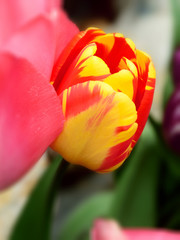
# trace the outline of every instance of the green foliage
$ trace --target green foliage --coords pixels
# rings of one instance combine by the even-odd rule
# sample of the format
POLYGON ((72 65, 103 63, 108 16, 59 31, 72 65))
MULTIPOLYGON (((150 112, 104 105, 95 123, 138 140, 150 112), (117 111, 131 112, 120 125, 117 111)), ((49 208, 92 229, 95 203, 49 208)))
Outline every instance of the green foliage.
MULTIPOLYGON (((163 106, 162 106, 165 111, 166 105, 168 102, 168 101, 170 98, 174 90, 174 86, 172 78, 170 73, 168 74, 167 72, 167 76, 165 84, 163 91, 163 106)), ((171 71, 170 69, 169 71, 171 71)))
POLYGON ((157 146, 156 136, 154 130, 150 124, 147 125, 142 135, 136 148, 127 160, 123 168, 119 169, 118 173, 116 177, 117 181, 114 198, 112 204, 112 217, 116 218, 123 226, 144 227, 153 227, 156 225, 157 213, 157 196, 158 178, 160 167, 160 159, 157 153, 157 146))
POLYGON ((55 183, 56 178, 58 169, 62 159, 60 158, 55 159, 47 170, 42 177, 31 194, 26 205, 15 226, 11 235, 10 240, 49 240, 50 228, 51 212, 56 190, 55 183))
POLYGON ((172 12, 174 20, 174 47, 178 47, 176 46, 180 45, 180 1, 178 0, 171 0, 170 2, 172 6, 172 12))
MULTIPOLYGON (((179 203, 180 199, 179 189, 180 175, 180 162, 178 157, 165 145, 161 131, 161 125, 156 123, 151 117, 149 122, 148 122, 137 145, 130 156, 123 165, 114 174, 115 178, 115 188, 108 192, 99 193, 88 199, 77 207, 67 218, 64 223, 60 228, 59 240, 87 240, 89 237, 89 233, 93 223, 96 218, 115 218, 124 227, 166 227, 179 229, 180 217, 180 207, 179 203)), ((65 167, 58 169, 62 159, 55 159, 40 180, 30 197, 12 233, 10 240, 49 240, 51 223, 53 202, 57 188, 57 182, 59 188, 60 179, 62 178, 65 167)))
POLYGON ((73 212, 71 214, 68 218, 63 227, 60 236, 59 240, 81 240, 86 239, 89 234, 90 229, 92 226, 93 220, 100 217, 104 217, 108 216, 109 210, 110 205, 112 201, 112 193, 110 192, 104 192, 106 193, 101 193, 94 196, 87 200, 83 203, 73 212))

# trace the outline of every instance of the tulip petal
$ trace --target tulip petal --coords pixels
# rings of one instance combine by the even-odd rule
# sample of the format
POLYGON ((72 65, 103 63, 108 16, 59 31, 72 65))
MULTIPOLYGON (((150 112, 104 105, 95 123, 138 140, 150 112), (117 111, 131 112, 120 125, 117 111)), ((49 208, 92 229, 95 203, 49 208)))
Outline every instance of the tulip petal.
POLYGON ((138 82, 138 73, 137 68, 133 62, 124 57, 120 60, 118 67, 120 70, 125 69, 129 70, 132 74, 134 76, 133 83, 133 101, 135 101, 136 96, 137 92, 138 82))
POLYGON ((116 73, 112 74, 103 81, 108 84, 116 91, 122 92, 126 94, 131 99, 133 99, 134 91, 134 84, 133 86, 134 79, 134 75, 129 71, 125 69, 124 69, 116 73))
POLYGON ((62 79, 62 81, 58 88, 56 90, 59 95, 63 90, 72 86, 73 85, 84 82, 88 81, 97 80, 102 80, 106 78, 106 77, 110 75, 110 72, 108 67, 104 61, 100 58, 94 55, 96 52, 97 48, 95 43, 92 43, 85 47, 76 58, 69 67, 67 71, 62 79))
POLYGON ((0 25, 0 46, 19 28, 39 15, 50 11, 55 8, 58 8, 60 4, 60 1, 56 0, 38 0, 40 1, 34 0, 29 1, 19 0, 15 0, 17 1, 11 0, 1 0, 0 3, 0 14, 1 18, 0 25))
POLYGON ((123 231, 118 224, 118 223, 113 220, 109 219, 96 219, 94 222, 93 227, 91 230, 90 234, 91 236, 90 240, 130 240, 126 238, 126 236, 123 231))
POLYGON ((115 34, 104 34, 106 35, 101 35, 95 38, 92 42, 95 42, 96 43, 98 47, 97 56, 102 57, 100 58, 106 59, 109 54, 111 51, 114 45, 115 41, 115 34))
POLYGON ((79 54, 82 50, 82 46, 86 46, 88 44, 97 36, 105 34, 102 30, 95 28, 89 28, 85 31, 81 32, 74 37, 67 46, 61 54, 55 64, 53 70, 51 80, 51 82, 54 82, 54 86, 56 90, 57 90, 64 76, 72 62, 79 54))
POLYGON ((128 229, 123 229, 123 233, 126 235, 128 240, 153 240, 179 240, 180 238, 180 231, 173 231, 165 229, 141 229, 135 228, 133 229, 129 228, 130 229, 126 228, 128 229))
POLYGON ((40 16, 25 26, 18 32, 14 35, 6 45, 4 49, 9 52, 18 57, 22 57, 26 59, 36 68, 38 72, 42 74, 48 79, 50 79, 52 69, 54 60, 55 48, 55 39, 53 31, 53 24, 48 18, 44 16, 40 16))
POLYGON ((72 23, 62 11, 58 11, 54 10, 50 16, 44 14, 34 19, 34 20, 27 24, 22 28, 15 34, 11 38, 7 43, 4 48, 5 50, 10 52, 19 57, 25 58, 32 63, 34 67, 50 81, 50 78, 54 62, 57 57, 62 51, 67 44, 78 30, 76 26, 72 23))
POLYGON ((110 69, 111 73, 114 73, 119 71, 118 65, 121 60, 123 56, 124 57, 130 60, 136 58, 136 49, 134 43, 130 40, 121 36, 122 35, 118 36, 118 34, 115 38, 115 42, 113 47, 111 51, 107 57, 106 60, 106 62, 110 69))
POLYGON ((18 179, 39 159, 46 149, 62 130, 64 120, 59 100, 55 91, 51 84, 40 74, 24 59, 18 59, 8 54, 0 55, 0 63, 1 67, 0 72, 0 131, 0 189, 8 186, 18 179))
POLYGON ((56 38, 56 42, 55 59, 55 63, 66 46, 73 37, 79 32, 79 30, 75 24, 68 18, 64 11, 60 10, 54 10, 53 12, 52 10, 50 17, 53 22, 55 35, 56 35, 55 40, 56 38))
POLYGON ((78 66, 80 70, 79 74, 79 78, 83 78, 87 77, 90 78, 86 80, 90 80, 93 77, 98 77, 102 76, 103 77, 110 74, 109 68, 108 67, 102 59, 96 56, 91 56, 93 57, 89 57, 88 59, 78 66))
POLYGON ((137 63, 139 75, 138 83, 138 87, 135 102, 137 108, 138 116, 137 121, 138 125, 138 129, 134 137, 133 142, 133 146, 135 145, 141 134, 143 130, 147 120, 150 110, 152 103, 154 92, 156 76, 155 69, 150 57, 145 53, 141 51, 137 50, 137 63))
POLYGON ((137 115, 135 106, 128 96, 123 93, 114 91, 111 86, 105 83, 96 81, 91 81, 89 82, 81 83, 64 90, 60 97, 62 104, 65 120, 65 124, 62 132, 52 145, 53 149, 58 152, 69 162, 81 165, 93 170, 101 172, 125 160, 129 153, 131 145, 131 140, 136 131, 137 127, 136 121, 137 115), (71 146, 71 150, 69 150, 69 146, 71 146))

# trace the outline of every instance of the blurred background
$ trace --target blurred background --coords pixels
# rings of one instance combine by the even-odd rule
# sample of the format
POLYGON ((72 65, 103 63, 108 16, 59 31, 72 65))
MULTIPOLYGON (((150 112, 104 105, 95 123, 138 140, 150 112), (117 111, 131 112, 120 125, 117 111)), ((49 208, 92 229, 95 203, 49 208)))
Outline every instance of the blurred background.
MULTIPOLYGON (((117 219, 123 227, 157 227, 175 229, 180 229, 180 176, 177 162, 178 156, 168 157, 175 162, 169 165, 168 161, 163 159, 158 143, 156 142, 157 136, 149 122, 137 146, 129 159, 119 170, 114 173, 104 174, 97 174, 80 167, 70 167, 62 184, 60 193, 56 201, 56 205, 54 211, 54 226, 52 232, 52 239, 56 239, 60 235, 62 240, 75 239, 85 239, 94 218, 99 217, 108 217, 117 219), (77 220, 82 223, 82 228, 78 226, 74 227, 77 220), (72 233, 67 232, 71 228, 72 233)), ((174 47, 173 42, 174 32, 173 13, 170 0, 125 0, 65 0, 63 6, 72 21, 76 23, 81 31, 90 26, 100 27, 106 32, 119 32, 132 39, 136 45, 137 48, 146 52, 152 57, 157 73, 157 81, 154 99, 151 114, 157 123, 162 123, 164 114, 164 91, 168 77, 171 74, 170 69, 174 47)), ((0 240, 6 240, 9 233, 17 217, 25 203, 33 187, 43 172, 47 167, 54 157, 54 153, 49 150, 30 172, 20 181, 15 185, 0 194, 0 240)))

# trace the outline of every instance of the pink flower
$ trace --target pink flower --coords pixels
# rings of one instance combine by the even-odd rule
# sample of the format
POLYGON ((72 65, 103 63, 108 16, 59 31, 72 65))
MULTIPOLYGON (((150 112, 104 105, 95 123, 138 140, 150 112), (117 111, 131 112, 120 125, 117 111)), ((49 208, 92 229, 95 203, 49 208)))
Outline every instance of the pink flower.
POLYGON ((57 0, 0 0, 0 14, 1 18, 0 25, 0 119, 0 189, 7 187, 22 176, 40 157, 46 149, 59 134, 63 127, 63 117, 58 97, 53 87, 50 83, 51 72, 54 64, 57 58, 66 45, 78 31, 77 27, 69 20, 64 12, 59 9, 60 2, 57 0))
POLYGON ((95 219, 94 225, 91 231, 91 240, 128 240, 126 236, 118 224, 118 223, 113 220, 97 219, 96 221, 95 219))
POLYGON ((114 220, 97 219, 94 223, 94 225, 91 231, 91 240, 179 240, 180 238, 180 232, 171 231, 167 230, 160 229, 124 229, 122 230, 114 220))

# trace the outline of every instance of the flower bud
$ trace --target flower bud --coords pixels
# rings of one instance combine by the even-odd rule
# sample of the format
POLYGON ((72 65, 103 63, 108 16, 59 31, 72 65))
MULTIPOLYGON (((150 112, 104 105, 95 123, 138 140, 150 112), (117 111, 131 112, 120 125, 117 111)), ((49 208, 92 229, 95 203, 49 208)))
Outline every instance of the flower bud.
POLYGON ((69 44, 65 49, 54 68, 51 81, 60 99, 65 120, 63 132, 57 138, 52 145, 53 149, 58 152, 68 161, 72 163, 81 165, 98 172, 106 172, 114 170, 122 164, 129 155, 141 134, 147 120, 153 97, 155 82, 155 70, 150 57, 144 52, 137 50, 133 42, 129 39, 118 33, 106 34, 100 29, 91 28, 86 31, 79 33, 69 44))

